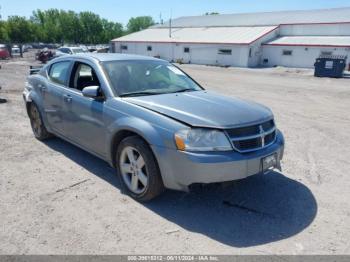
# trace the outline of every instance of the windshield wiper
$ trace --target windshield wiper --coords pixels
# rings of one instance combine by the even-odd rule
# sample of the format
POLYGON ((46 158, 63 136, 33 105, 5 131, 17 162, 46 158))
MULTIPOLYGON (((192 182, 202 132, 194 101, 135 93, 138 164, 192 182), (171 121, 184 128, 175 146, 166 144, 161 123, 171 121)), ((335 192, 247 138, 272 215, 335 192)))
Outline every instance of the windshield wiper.
POLYGON ((121 97, 126 97, 141 96, 154 95, 158 95, 163 93, 152 92, 146 91, 142 91, 140 92, 135 92, 125 93, 118 96, 121 97))
POLYGON ((167 94, 176 93, 187 92, 196 91, 196 90, 188 88, 184 88, 186 89, 182 89, 172 92, 155 92, 145 91, 135 92, 125 93, 118 96, 120 97, 126 97, 141 96, 154 95, 167 94))
POLYGON ((196 90, 189 88, 183 88, 185 89, 181 89, 170 93, 176 93, 189 92, 196 91, 196 90))

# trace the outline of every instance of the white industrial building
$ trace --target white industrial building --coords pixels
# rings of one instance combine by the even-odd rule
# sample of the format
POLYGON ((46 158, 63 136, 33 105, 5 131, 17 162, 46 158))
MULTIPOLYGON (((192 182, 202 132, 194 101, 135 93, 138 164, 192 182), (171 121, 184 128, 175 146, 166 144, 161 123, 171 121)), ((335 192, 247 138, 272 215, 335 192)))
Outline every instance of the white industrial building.
POLYGON ((169 61, 210 65, 247 67, 268 66, 313 67, 316 58, 322 54, 337 55, 347 55, 350 63, 350 8, 340 8, 323 10, 277 12, 246 14, 218 15, 185 17, 172 20, 170 27, 168 23, 154 26, 148 29, 112 40, 112 48, 113 52, 145 55, 159 57, 169 61))

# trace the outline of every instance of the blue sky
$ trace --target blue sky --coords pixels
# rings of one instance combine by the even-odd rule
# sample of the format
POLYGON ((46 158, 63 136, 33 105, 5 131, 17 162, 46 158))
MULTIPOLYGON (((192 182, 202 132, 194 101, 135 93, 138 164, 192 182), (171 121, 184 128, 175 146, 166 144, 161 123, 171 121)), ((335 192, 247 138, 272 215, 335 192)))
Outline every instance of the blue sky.
POLYGON ((77 11, 92 11, 107 19, 120 22, 125 25, 130 17, 145 15, 151 15, 157 22, 161 13, 164 20, 168 20, 171 12, 174 18, 181 16, 194 15, 200 15, 206 12, 216 11, 222 13, 234 13, 251 12, 268 11, 291 10, 314 9, 343 7, 350 6, 350 0, 262 0, 175 0, 171 1, 163 0, 125 0, 121 1, 117 0, 99 0, 97 1, 89 0, 18 0, 0 0, 1 12, 3 19, 15 14, 29 17, 34 9, 45 9, 54 8, 77 11))

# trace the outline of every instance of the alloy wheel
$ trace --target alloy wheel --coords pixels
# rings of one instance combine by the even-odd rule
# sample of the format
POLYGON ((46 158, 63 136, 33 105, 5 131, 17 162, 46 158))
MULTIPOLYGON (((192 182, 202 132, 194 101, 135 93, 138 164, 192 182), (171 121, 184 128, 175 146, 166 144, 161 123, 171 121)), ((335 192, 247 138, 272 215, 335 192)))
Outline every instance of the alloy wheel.
POLYGON ((148 183, 148 177, 146 165, 144 159, 141 154, 136 148, 130 146, 126 146, 122 151, 120 155, 120 159, 119 161, 122 178, 127 186, 133 193, 138 194, 142 194, 147 189, 148 183))

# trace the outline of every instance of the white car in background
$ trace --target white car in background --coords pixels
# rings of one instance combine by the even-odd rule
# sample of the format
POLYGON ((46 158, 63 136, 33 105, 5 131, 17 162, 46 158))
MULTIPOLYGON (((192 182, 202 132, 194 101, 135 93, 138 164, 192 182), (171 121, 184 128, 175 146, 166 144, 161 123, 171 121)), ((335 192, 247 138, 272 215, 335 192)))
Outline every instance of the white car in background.
POLYGON ((20 53, 20 47, 18 45, 14 45, 12 48, 12 56, 17 57, 15 56, 20 56, 21 51, 20 53))
POLYGON ((69 55, 78 54, 87 53, 87 51, 80 47, 60 47, 62 48, 58 48, 56 52, 56 57, 62 56, 65 55, 69 55))

